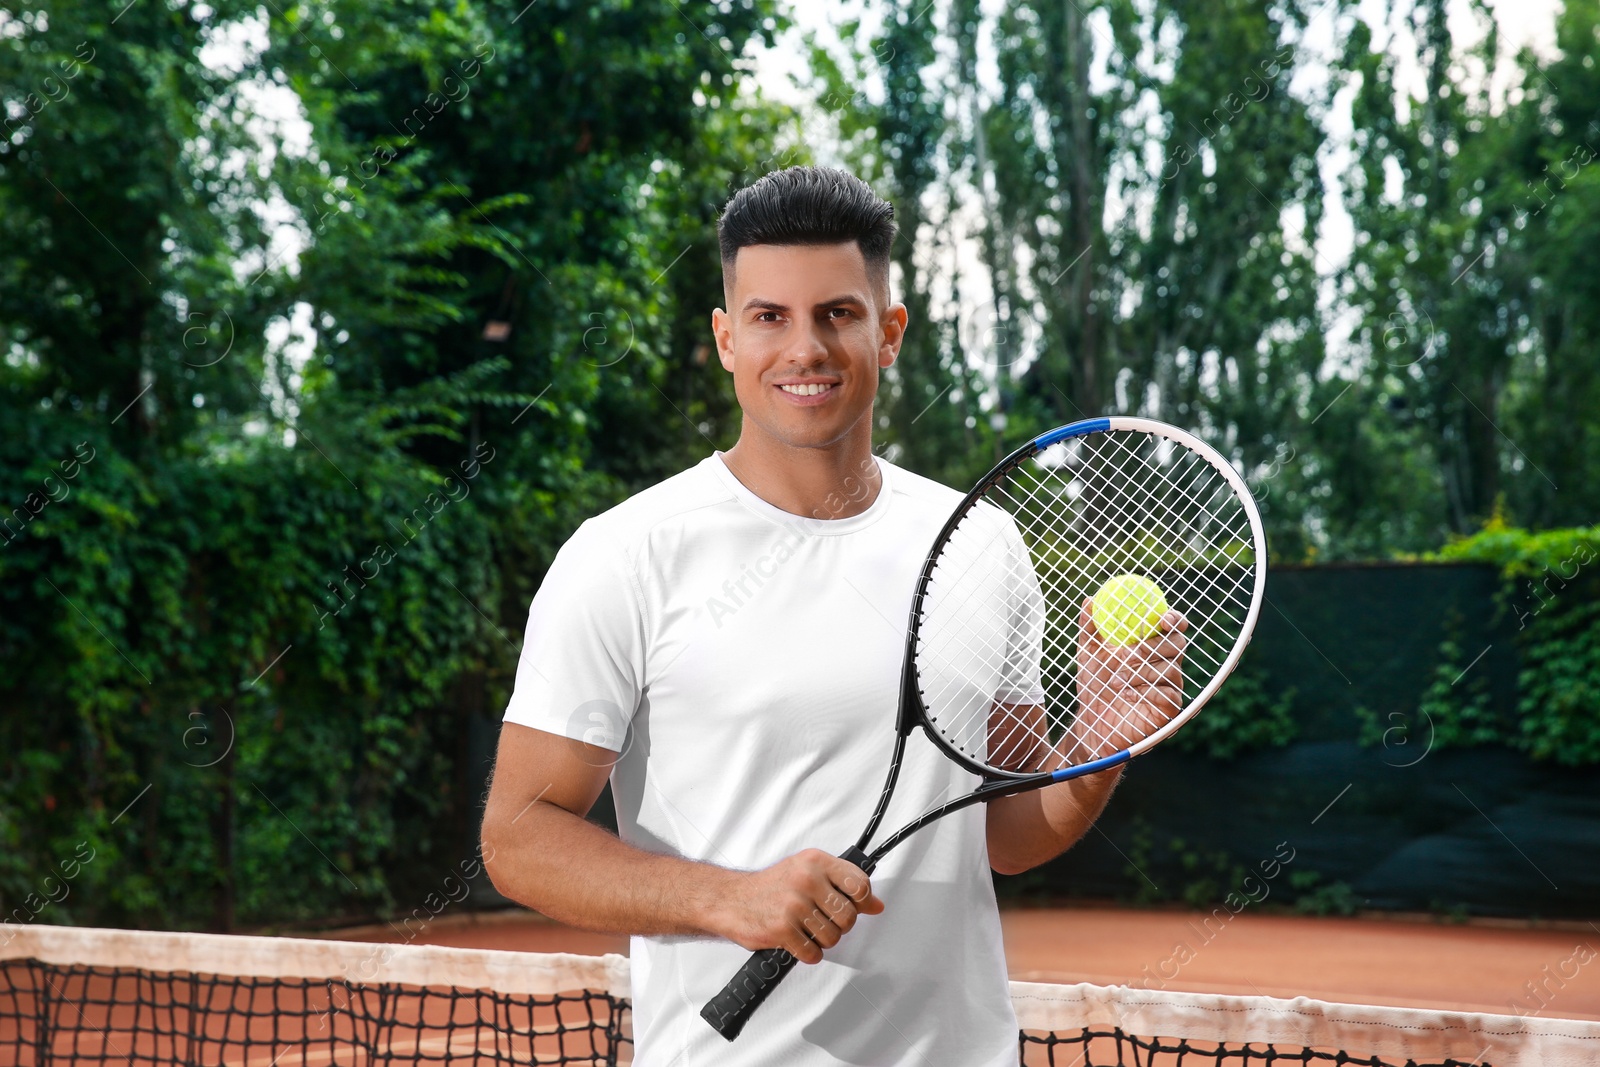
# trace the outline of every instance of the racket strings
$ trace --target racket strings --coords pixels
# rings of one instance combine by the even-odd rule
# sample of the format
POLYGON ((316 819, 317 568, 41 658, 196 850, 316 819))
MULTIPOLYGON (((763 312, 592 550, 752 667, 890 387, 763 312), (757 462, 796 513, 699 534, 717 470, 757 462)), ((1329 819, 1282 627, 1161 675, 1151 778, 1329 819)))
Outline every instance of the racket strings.
MULTIPOLYGON (((1026 756, 1029 763, 1039 751, 1048 751, 1061 732, 1057 730, 1052 733, 1050 720, 1035 713, 1024 718, 1029 708, 1009 712, 1009 722, 1003 717, 999 727, 993 725, 994 714, 990 715, 988 751, 991 759, 1000 754, 1026 756), (1017 748, 1018 733, 1025 734, 1032 743, 1021 749, 1017 748)), ((970 708, 957 722, 953 732, 967 740, 968 731, 975 730, 981 719, 979 705, 970 708)), ((1072 585, 1083 586, 1084 582, 1050 565, 1042 556, 1039 563, 1058 584, 1064 579, 1072 585)), ((1062 666, 1060 654, 1051 658, 1047 649, 1044 675, 1058 673, 1070 675, 1070 671, 1050 671, 1062 666)), ((1011 770, 1036 769, 1020 766, 1011 759, 1001 758, 996 764, 1011 770)), ((1062 693, 1043 693, 1045 700, 1061 704, 1062 693)), ((1130 665, 1135 669, 1143 668, 1149 660, 1147 653, 1142 661, 1130 665)), ((1073 611, 1076 605, 1064 604, 1063 609, 1073 611)), ((1099 701, 1085 701, 1085 705, 1098 705, 1099 701)), ((1137 737, 1127 736, 1123 739, 1130 743, 1137 737)), ((1083 569, 1077 566, 1079 573, 1076 577, 1083 578, 1083 569)), ((1015 498, 1006 493, 1007 498, 1015 503, 1015 498)), ((1124 731, 1112 731, 1119 737, 1124 731)))
MULTIPOLYGON (((1132 511, 1131 505, 1139 501, 1140 497, 1153 491, 1148 481, 1134 487, 1133 491, 1123 490, 1118 498, 1107 497, 1096 488, 1091 487, 1105 511, 1128 513, 1132 511)), ((1181 487, 1155 470, 1151 470, 1149 481, 1162 481, 1170 491, 1184 494, 1187 503, 1193 505, 1195 516, 1210 514, 1209 500, 1199 500, 1188 487, 1181 487)), ((1193 537, 1203 536, 1194 522, 1194 516, 1183 514, 1162 502, 1160 504, 1176 522, 1169 525, 1187 528, 1193 537)), ((1028 499, 1017 501, 1011 498, 1030 526, 1048 521, 1041 513, 1028 511, 1026 506, 1028 499)), ((1210 497, 1214 498, 1217 492, 1230 489, 1225 481, 1217 477, 1213 483, 1210 497)), ((1197 475, 1197 479, 1210 472, 1208 466, 1197 475)))
MULTIPOLYGON (((1195 606, 1204 606, 1211 614, 1232 609, 1248 611, 1248 571, 1238 574, 1242 580, 1220 598, 1212 595, 1211 587, 1199 587, 1191 596, 1195 606)), ((1231 487, 1206 464, 1204 471, 1213 474, 1214 482, 1206 503, 1196 503, 1192 516, 1168 510, 1178 520, 1172 527, 1186 527, 1193 539, 1205 536, 1193 519, 1200 515, 1211 516, 1210 499, 1214 499, 1219 491, 1232 492, 1231 487)), ((1123 493, 1121 499, 1104 501, 1112 507, 1121 507, 1127 500, 1137 498, 1140 491, 1147 491, 1150 487, 1146 484, 1138 487, 1136 491, 1123 493)), ((1203 665, 1212 673, 1221 665, 1221 656, 1203 665)), ((1093 576, 1088 574, 1080 567, 1077 577, 1091 581, 1093 576)), ((1224 533, 1238 541, 1238 532, 1224 527, 1224 533)), ((1241 508, 1237 513, 1245 521, 1244 535, 1248 536, 1248 523, 1241 508)), ((1202 646, 1196 653, 1204 656, 1209 650, 1202 646)), ((1050 576, 1058 579, 1061 574, 1057 571, 1050 576)), ((1160 471, 1153 471, 1153 475, 1159 476, 1160 471)), ((1213 542, 1207 547, 1216 547, 1213 542)))
MULTIPOLYGON (((967 652, 976 652, 978 662, 1000 664, 1007 689, 997 692, 992 685, 988 691, 992 699, 1011 698, 1003 703, 1032 703, 1039 694, 1031 682, 1030 664, 1019 662, 1019 647, 1024 651, 1032 646, 1030 628, 1026 621, 998 635, 969 631, 961 635, 967 652), (1014 670, 1019 664, 1025 672, 1019 679, 1014 670), (1012 667, 1011 677, 1004 677, 1005 667, 1012 667)), ((976 544, 963 537, 965 551, 946 565, 941 555, 941 566, 947 579, 957 574, 962 584, 984 588, 1007 588, 1007 579, 1016 576, 1033 581, 1031 568, 1025 569, 1008 548, 1005 528, 996 523, 992 532, 976 544), (997 579, 995 572, 1002 563, 1009 574, 997 579)), ((985 717, 990 708, 973 705, 966 713, 949 716, 941 728, 957 747, 982 759, 986 755, 993 730, 985 717)), ((976 673, 961 669, 953 658, 943 658, 941 674, 932 693, 924 691, 925 707, 949 707, 957 689, 983 686, 976 673)), ((1048 744, 1047 730, 1030 728, 1021 715, 1010 715, 1004 732, 993 747, 999 750, 1019 729, 1030 734, 1037 743, 1048 744)), ((925 684, 930 680, 927 672, 921 672, 925 684)), ((959 614, 962 604, 950 605, 959 614)))
POLYGON ((1231 484, 1208 460, 1179 443, 1160 442, 1146 433, 1113 431, 1078 440, 1066 463, 1029 460, 993 485, 960 522, 935 563, 922 608, 917 657, 924 704, 934 725, 954 747, 975 760, 1007 770, 1049 769, 1070 757, 1060 746, 1077 721, 1076 738, 1124 748, 1159 728, 1170 717, 1138 713, 1142 691, 1131 682, 1149 683, 1172 667, 1153 639, 1118 648, 1099 641, 1091 678, 1080 676, 1077 624, 1084 603, 1107 579, 1125 572, 1143 574, 1162 587, 1169 605, 1187 620, 1182 666, 1183 686, 1169 702, 1180 715, 1205 684, 1219 672, 1240 635, 1252 600, 1251 523, 1231 484))
MULTIPOLYGON (((1077 585, 1085 585, 1092 576, 1088 569, 1075 561, 1071 564, 1076 573, 1067 574, 1047 560, 1041 559, 1040 566, 1046 572, 1044 576, 1053 580, 1076 580, 1077 585)), ((1214 610, 1221 607, 1219 603, 1209 600, 1206 605, 1214 610)))
MULTIPOLYGON (((1079 587, 1089 587, 1093 577, 1082 565, 1074 563, 1075 574, 1067 574, 1051 564, 1047 558, 1041 557, 1038 562, 1048 579, 1058 585, 1064 581, 1079 587)), ((1036 526, 1041 519, 1039 514, 1028 509, 1029 496, 1019 500, 1001 485, 994 490, 1005 497, 1016 509, 1015 514, 1028 520, 1029 525, 1036 526)), ((1119 500, 1104 499, 1102 503, 1127 511, 1127 502, 1138 498, 1141 490, 1148 490, 1148 483, 1131 492, 1124 492, 1119 500)), ((1226 605, 1208 596, 1202 591, 1194 599, 1213 613, 1240 604, 1226 605)), ((1199 531, 1191 515, 1183 515, 1169 510, 1169 515, 1179 520, 1174 526, 1186 527, 1191 534, 1197 535, 1199 531)), ((1202 665, 1212 674, 1220 664, 1220 657, 1202 665)), ((1196 504, 1195 515, 1206 510, 1206 504, 1196 504)), ((1221 488, 1228 488, 1224 480, 1216 478, 1221 488)), ((1202 647, 1198 652, 1204 656, 1208 650, 1202 647)), ((1217 485, 1209 496, 1215 498, 1217 485)), ((1157 470, 1150 473, 1157 476, 1161 473, 1157 470)), ((1247 599, 1241 606, 1248 608, 1247 599)), ((1210 470, 1209 465, 1205 465, 1206 472, 1210 470)))
MULTIPOLYGON (((1146 517, 1164 521, 1173 531, 1185 534, 1182 539, 1194 546, 1199 525, 1195 518, 1214 509, 1209 502, 1189 509, 1163 509, 1147 510, 1146 517)), ((1104 692, 1086 691, 1085 679, 1079 676, 1076 680, 1080 695, 1078 715, 1097 714, 1095 708, 1108 713, 1114 707, 1116 691, 1103 681, 1093 683, 1104 692)), ((1210 617, 1220 613, 1238 615, 1237 597, 1220 598, 1209 596, 1202 590, 1191 590, 1190 601, 1185 607, 1188 616, 1194 617, 1203 612, 1210 617)), ((1212 650, 1202 643, 1196 646, 1189 658, 1189 674, 1213 675, 1224 657, 1211 655, 1212 650)), ((1131 656, 1123 651, 1116 654, 1125 670, 1136 671, 1150 664, 1152 658, 1138 646, 1131 656)), ((1046 673, 1071 673, 1071 664, 1067 663, 1065 672, 1060 669, 1070 649, 1053 648, 1054 660, 1045 665, 1046 673)), ((1109 732, 1099 727, 1099 733, 1119 737, 1124 743, 1137 739, 1119 722, 1109 732)), ((1126 506, 1123 500, 1101 499, 1100 505, 1126 506)), ((1084 588, 1093 586, 1084 582, 1080 566, 1074 584, 1084 588)), ((1078 605, 1069 603, 1061 606, 1070 612, 1078 605)), ((1193 491, 1193 483, 1180 487, 1193 491)), ((1171 479, 1165 479, 1172 484, 1181 484, 1171 479)), ((1216 544, 1213 537, 1207 543, 1216 544)), ((1134 495, 1124 491, 1123 496, 1134 495)), ((1055 577, 1061 577, 1058 568, 1055 577)))
MULTIPOLYGON (((1140 511, 1148 511, 1151 503, 1159 505, 1161 502, 1145 496, 1153 487, 1147 482, 1136 485, 1139 495, 1125 494, 1119 501, 1105 497, 1105 491, 1118 489, 1117 480, 1105 476, 1092 462, 1081 463, 1083 484, 1077 496, 1080 507, 1075 523, 1075 532, 1086 540, 1091 540, 1096 532, 1093 520, 1100 509, 1121 517, 1123 525, 1140 517, 1140 511), (1099 508, 1082 506, 1086 500, 1090 504, 1100 504, 1099 508)), ((1166 488, 1177 492, 1188 498, 1194 496, 1187 486, 1179 486, 1171 479, 1165 477, 1158 469, 1147 465, 1141 473, 1151 480, 1162 480, 1166 482, 1166 488)), ((1103 542, 1111 542, 1117 530, 1103 531, 1106 535, 1098 539, 1103 542)), ((1128 474, 1126 463, 1119 463, 1117 473, 1128 474)), ((1013 478, 1026 473, 1027 469, 1012 472, 1013 478)), ((1202 468, 1199 477, 1205 473, 1202 468)))
MULTIPOLYGON (((1193 508, 1188 513, 1172 508, 1164 499, 1156 498, 1156 505, 1166 511, 1170 529, 1187 531, 1190 546, 1200 540, 1208 550, 1220 547, 1216 539, 1207 536, 1197 518, 1216 519, 1216 510, 1211 503, 1219 493, 1228 493, 1228 503, 1236 503, 1230 485, 1201 459, 1194 457, 1191 467, 1198 473, 1188 486, 1180 486, 1166 477, 1159 468, 1148 468, 1148 479, 1131 490, 1122 489, 1118 498, 1101 497, 1108 510, 1129 512, 1132 504, 1142 499, 1149 500, 1154 495, 1151 482, 1160 481, 1170 490, 1183 493, 1187 497, 1186 504, 1193 508), (1210 492, 1203 498, 1195 494, 1192 487, 1209 474, 1210 492)), ((1226 541, 1241 542, 1249 535, 1248 522, 1241 507, 1233 510, 1242 528, 1237 530, 1226 524, 1219 524, 1226 541)), ((1223 600, 1209 596, 1210 589, 1203 588, 1196 591, 1196 598, 1214 612, 1228 606, 1223 600)), ((1228 592, 1229 599, 1236 599, 1236 595, 1242 588, 1248 593, 1247 582, 1241 582, 1228 592)), ((1036 523, 1041 517, 1030 513, 1028 518, 1036 523)), ((1248 571, 1239 573, 1240 579, 1248 579, 1248 571)), ((1247 595, 1243 606, 1248 607, 1247 595)))
MULTIPOLYGON (((1036 708, 1028 707, 1014 709, 1001 706, 1001 722, 995 723, 995 715, 991 712, 988 734, 988 750, 991 757, 1006 753, 1020 760, 1026 766, 1019 766, 1010 759, 996 759, 997 764, 1008 769, 1039 769, 1036 754, 1051 751, 1051 742, 1060 736, 1059 723, 1039 716, 1036 708), (1018 745, 1019 734, 1026 735, 1030 744, 1018 745)), ((978 733, 984 707, 981 702, 970 708, 965 718, 958 720, 948 732, 971 751, 978 752, 983 735, 978 733)), ((1087 693, 1079 705, 1079 716, 1089 709, 1102 708, 1108 710, 1116 693, 1105 683, 1097 683, 1104 692, 1087 693)), ((1095 722, 1091 733, 1103 739, 1114 738, 1128 744, 1138 739, 1125 723, 1116 723, 1110 729, 1095 722)), ((1123 669, 1136 671, 1152 662, 1150 655, 1140 648, 1121 655, 1123 669)), ((1046 686, 1059 691, 1049 696, 1049 702, 1060 707, 1064 685, 1046 686)), ((1046 666, 1059 667, 1069 657, 1055 655, 1046 666)), ((1102 712, 1090 710, 1091 717, 1099 718, 1102 712)), ((990 647, 991 654, 998 655, 998 649, 990 647)), ((1083 690, 1083 680, 1079 678, 1079 689, 1083 690)), ((1070 664, 1063 674, 1071 674, 1070 664)))
MULTIPOLYGON (((1128 463, 1125 455, 1117 465, 1120 472, 1137 474, 1125 481, 1104 479, 1090 485, 1099 509, 1113 514, 1134 515, 1142 510, 1145 518, 1163 523, 1170 533, 1162 542, 1188 545, 1202 563, 1249 538, 1248 518, 1228 483, 1207 461, 1182 448, 1177 477, 1168 474, 1169 467, 1143 462, 1128 463), (1233 522, 1221 521, 1230 504, 1233 522), (1223 508, 1216 506, 1220 494, 1223 508)), ((1182 607, 1193 628, 1198 620, 1201 634, 1217 631, 1219 615, 1237 632, 1249 607, 1249 569, 1211 571, 1212 583, 1193 583, 1182 607)), ((1217 673, 1228 651, 1209 642, 1190 642, 1186 651, 1190 676, 1209 678, 1217 673)), ((1099 691, 1080 695, 1079 714, 1093 707, 1110 710, 1115 692, 1102 684, 1099 691)), ((1135 655, 1127 667, 1136 671, 1150 664, 1151 655, 1135 655)), ((1085 586, 1092 589, 1105 577, 1102 573, 1085 586)), ((1071 650, 1053 649, 1060 660, 1071 650)), ((1124 740, 1137 740, 1123 731, 1118 731, 1124 740)), ((1076 614, 1076 604, 1062 606, 1076 614)))

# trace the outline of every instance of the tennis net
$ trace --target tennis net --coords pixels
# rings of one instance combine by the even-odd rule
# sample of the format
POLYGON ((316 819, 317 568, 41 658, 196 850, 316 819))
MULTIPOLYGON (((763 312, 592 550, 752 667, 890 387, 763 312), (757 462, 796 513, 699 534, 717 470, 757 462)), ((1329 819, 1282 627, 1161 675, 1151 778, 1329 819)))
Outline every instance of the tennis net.
MULTIPOLYGON (((280 1067, 391 1063, 417 1064, 616 1065, 632 1063, 627 959, 620 958, 299 939, 5 925, 0 950, 0 1067, 30 1067, 61 1063, 280 1067)), ((1331 1004, 1302 998, 1234 997, 1087 985, 1016 983, 1011 988, 1020 1028, 1020 1063, 1067 1067, 1136 1064, 1152 1067, 1314 1063, 1406 1067, 1568 1067, 1600 1061, 1600 1023, 1331 1004)))

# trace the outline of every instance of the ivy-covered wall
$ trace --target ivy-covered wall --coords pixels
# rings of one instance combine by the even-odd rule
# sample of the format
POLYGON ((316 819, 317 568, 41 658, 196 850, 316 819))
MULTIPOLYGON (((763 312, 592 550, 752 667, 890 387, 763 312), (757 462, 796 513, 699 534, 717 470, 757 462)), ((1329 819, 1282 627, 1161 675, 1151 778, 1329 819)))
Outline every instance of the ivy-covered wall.
POLYGON ((1496 611, 1514 621, 1519 670, 1517 699, 1513 706, 1494 706, 1479 692, 1466 701, 1430 686, 1426 707, 1438 714, 1452 742, 1463 744, 1505 744, 1538 760, 1573 767, 1600 765, 1600 594, 1600 526, 1532 534, 1494 522, 1482 534, 1446 547, 1438 556, 1446 560, 1485 562, 1498 568, 1501 580, 1496 611))

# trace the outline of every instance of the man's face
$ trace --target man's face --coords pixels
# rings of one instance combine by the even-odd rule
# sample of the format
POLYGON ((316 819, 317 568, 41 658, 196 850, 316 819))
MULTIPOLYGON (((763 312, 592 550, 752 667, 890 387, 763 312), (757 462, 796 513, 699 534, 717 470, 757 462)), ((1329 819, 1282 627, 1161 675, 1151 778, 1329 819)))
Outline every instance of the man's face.
POLYGON ((745 416, 745 435, 754 431, 778 444, 801 448, 826 448, 861 426, 870 440, 870 421, 880 370, 894 363, 907 321, 904 305, 885 306, 888 294, 874 287, 858 245, 851 243, 816 246, 750 245, 737 251, 728 308, 714 311, 713 323, 722 365, 733 374, 737 397, 745 416))

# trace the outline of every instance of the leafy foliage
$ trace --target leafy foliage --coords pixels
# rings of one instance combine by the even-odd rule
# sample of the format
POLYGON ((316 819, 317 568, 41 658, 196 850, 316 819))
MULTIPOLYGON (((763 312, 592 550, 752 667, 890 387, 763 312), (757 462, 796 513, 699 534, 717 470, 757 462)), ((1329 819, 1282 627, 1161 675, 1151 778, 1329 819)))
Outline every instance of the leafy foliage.
POLYGON ((1487 681, 1481 674, 1468 677, 1470 664, 1463 654, 1459 643, 1452 635, 1440 643, 1438 662, 1433 669, 1430 683, 1421 695, 1415 715, 1391 711, 1386 722, 1381 722, 1376 712, 1362 705, 1354 709, 1360 724, 1358 739, 1362 745, 1393 750, 1403 762, 1422 758, 1430 750, 1506 743, 1505 719, 1492 703, 1487 681), (1404 748, 1411 745, 1418 746, 1413 750, 1404 748))
MULTIPOLYGON (((72 841, 89 840, 99 854, 81 887, 98 921, 229 922, 231 909, 252 917, 307 917, 348 896, 382 901, 384 860, 437 809, 438 753, 449 751, 450 718, 430 714, 453 679, 473 664, 482 624, 470 602, 492 602, 498 595, 479 504, 467 496, 435 513, 425 504, 433 491, 414 466, 367 471, 359 493, 315 452, 259 445, 223 462, 200 456, 142 468, 124 462, 102 437, 77 494, 52 505, 5 552, 6 596, 7 704, 36 711, 4 718, 7 749, 35 754, 7 776, 7 799, 6 896, 25 893, 37 855, 69 852, 72 841), (396 559, 367 580, 351 570, 374 544, 395 543, 396 559), (389 527, 420 506, 425 519, 410 541, 389 527), (326 862, 297 835, 295 825, 329 855, 326 862), (404 801, 417 793, 425 805, 407 813, 404 801)), ((3 489, 14 499, 23 488, 9 477, 3 489)), ((13 453, 7 471, 25 469, 26 460, 13 453)))
POLYGON ((678 11, 625 5, 377 5, 349 0, 319 7, 131 5, 125 10, 69 1, 0 14, 0 76, 8 120, 0 146, 0 358, 0 747, 19 756, 0 771, 0 901, 11 918, 229 928, 381 911, 462 858, 475 818, 472 722, 506 698, 527 600, 556 547, 590 513, 731 439, 731 390, 700 347, 717 276, 709 222, 733 174, 767 154, 781 111, 735 95, 740 49, 779 26, 769 3, 732 6, 689 35, 678 11), (39 873, 71 864, 66 895, 41 889, 39 873), (284 108, 304 119, 301 136, 263 116, 284 108))
POLYGON ((1600 602, 1588 599, 1562 612, 1543 614, 1529 627, 1519 678, 1519 730, 1512 743, 1537 759, 1548 759, 1567 766, 1600 764, 1600 602))
MULTIPOLYGON (((1135 885, 1134 902, 1145 905, 1177 900, 1192 909, 1211 911, 1225 922, 1248 907, 1264 906, 1275 911, 1284 905, 1280 895, 1285 889, 1296 897, 1295 910, 1312 910, 1319 914, 1329 913, 1309 890, 1321 879, 1316 873, 1292 868, 1295 852, 1283 853, 1284 842, 1273 854, 1247 864, 1224 849, 1195 844, 1176 834, 1158 844, 1151 821, 1138 815, 1133 820, 1124 873, 1135 885), (1173 872, 1182 882, 1172 882, 1172 875, 1163 874, 1164 890, 1144 873, 1153 869, 1173 872), (1226 911, 1216 908, 1226 902, 1226 911)), ((1319 889, 1324 896, 1336 901, 1351 898, 1349 886, 1339 883, 1319 889)), ((1216 934, 1206 928, 1202 934, 1208 940, 1216 934)))
POLYGON ((1183 751, 1202 752, 1211 759, 1231 760, 1246 752, 1267 748, 1283 747, 1293 741, 1297 730, 1293 710, 1297 692, 1291 687, 1274 696, 1266 691, 1263 672, 1242 662, 1199 714, 1176 734, 1171 743, 1183 751))
POLYGON ((1549 59, 1526 50, 1510 65, 1499 56, 1500 38, 1488 5, 1474 2, 1463 12, 1473 29, 1465 47, 1452 36, 1444 0, 1394 4, 1384 31, 1404 27, 1416 42, 1416 57, 1406 56, 1394 33, 1380 50, 1370 27, 1356 23, 1341 64, 1353 95, 1354 153, 1345 181, 1356 237, 1351 261, 1341 273, 1342 293, 1361 318, 1356 331, 1365 371, 1349 383, 1358 403, 1334 409, 1342 439, 1329 442, 1346 460, 1327 468, 1332 518, 1361 552, 1430 548, 1444 533, 1467 534, 1502 507, 1526 525, 1553 526, 1589 522, 1594 514, 1594 393, 1597 383, 1593 262, 1599 94, 1591 51, 1600 8, 1593 0, 1568 2, 1555 19, 1558 49, 1549 59), (1420 66, 1426 86, 1401 88, 1402 70, 1420 66), (1493 85, 1497 74, 1517 86, 1502 98, 1493 85))
POLYGON ((1293 909, 1296 913, 1323 916, 1333 915, 1348 916, 1355 914, 1362 902, 1348 883, 1341 881, 1325 883, 1320 872, 1308 870, 1296 870, 1288 875, 1289 889, 1295 894, 1293 909))
MULTIPOLYGON (((1600 559, 1600 527, 1531 532, 1494 521, 1476 535, 1449 544, 1438 553, 1439 558, 1494 563, 1502 569, 1502 607, 1517 621, 1520 661, 1516 723, 1504 728, 1500 740, 1534 757, 1570 766, 1600 764, 1600 596, 1600 576, 1595 565, 1600 559)), ((1497 731, 1487 712, 1469 705, 1463 712, 1471 721, 1460 725, 1470 738, 1486 741, 1497 731)))
MULTIPOLYGON (((0 747, 0 905, 55 919, 230 928, 385 908, 471 836, 472 727, 505 701, 524 609, 555 549, 585 516, 733 441, 737 404, 709 348, 704 312, 722 300, 713 219, 733 188, 786 163, 842 158, 895 201, 903 235, 891 257, 914 326, 881 391, 878 431, 892 459, 959 486, 1041 426, 1108 412, 1146 413, 1194 428, 1230 455, 1258 491, 1275 561, 1424 553, 1502 511, 1529 528, 1591 522, 1600 503, 1599 78, 1592 57, 1600 0, 1568 0, 1556 20, 1557 52, 1502 60, 1493 31, 1465 46, 1449 36, 1444 0, 1399 0, 1381 17, 1411 33, 1377 33, 1343 1, 873 3, 836 50, 810 46, 812 106, 792 114, 752 88, 745 50, 784 29, 775 0, 682 7, 613 1, 494 4, 114 5, 55 0, 0 13, 0 747), (1348 263, 1321 263, 1327 122, 1340 89, 1350 102, 1354 150, 1340 188, 1355 233, 1348 263), (1300 53, 1310 19, 1328 17, 1343 47, 1325 63, 1300 53), (66 897, 44 900, 36 873, 72 863, 66 897)), ((1587 765, 1600 760, 1600 526, 1532 533, 1496 522, 1438 555, 1501 565, 1523 660, 1515 721, 1495 719, 1447 641, 1420 703, 1446 744, 1508 743, 1539 759, 1587 765)), ((1272 696, 1247 665, 1177 743, 1221 760, 1293 738, 1293 691, 1272 696)))

